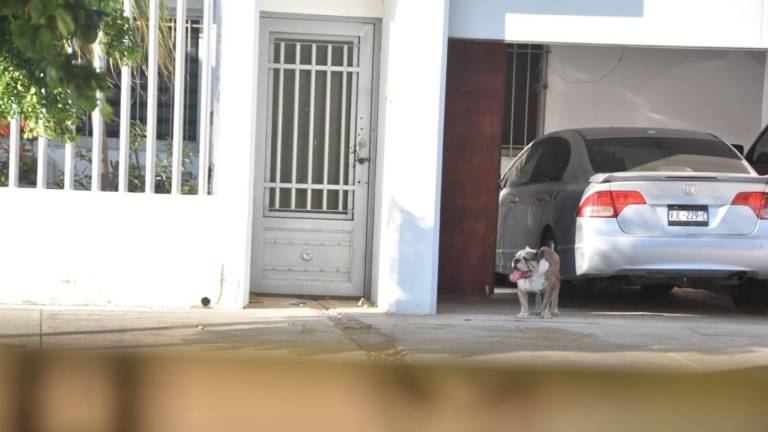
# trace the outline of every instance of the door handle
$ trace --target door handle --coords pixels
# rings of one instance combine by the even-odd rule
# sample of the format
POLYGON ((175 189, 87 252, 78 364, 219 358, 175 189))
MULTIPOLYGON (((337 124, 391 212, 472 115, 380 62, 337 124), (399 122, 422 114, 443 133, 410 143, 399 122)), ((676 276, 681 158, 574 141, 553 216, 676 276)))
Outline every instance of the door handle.
POLYGON ((547 195, 541 195, 536 198, 537 202, 542 203, 546 203, 551 201, 551 196, 547 195))
POLYGON ((361 150, 356 150, 355 153, 355 159, 358 164, 364 164, 369 162, 370 158, 366 156, 363 156, 362 152, 359 151, 361 150))
POLYGON ((518 203, 519 199, 519 197, 518 196, 510 195, 508 198, 509 203, 513 204, 518 203))

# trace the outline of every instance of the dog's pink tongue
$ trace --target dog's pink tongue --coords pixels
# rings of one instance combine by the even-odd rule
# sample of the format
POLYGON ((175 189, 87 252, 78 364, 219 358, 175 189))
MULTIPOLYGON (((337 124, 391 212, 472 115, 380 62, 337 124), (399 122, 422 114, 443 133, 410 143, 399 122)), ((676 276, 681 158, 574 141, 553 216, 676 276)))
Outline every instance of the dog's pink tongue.
POLYGON ((519 270, 514 270, 509 276, 509 280, 514 283, 518 282, 519 280, 524 278, 525 277, 525 273, 519 270))

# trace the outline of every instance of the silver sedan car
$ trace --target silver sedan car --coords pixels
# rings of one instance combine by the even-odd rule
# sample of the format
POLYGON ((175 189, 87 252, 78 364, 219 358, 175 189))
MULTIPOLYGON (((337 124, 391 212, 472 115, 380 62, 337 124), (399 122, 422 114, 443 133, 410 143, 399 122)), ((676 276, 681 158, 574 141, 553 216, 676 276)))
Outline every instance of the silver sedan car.
POLYGON ((639 285, 650 294, 666 294, 676 286, 723 290, 732 293, 736 306, 765 307, 768 273, 768 177, 759 177, 737 150, 711 134, 684 130, 627 128, 593 128, 559 131, 545 135, 526 147, 513 161, 502 177, 499 201, 496 272, 508 274, 513 253, 526 246, 548 245, 560 253, 562 278, 578 285, 623 284, 639 285))

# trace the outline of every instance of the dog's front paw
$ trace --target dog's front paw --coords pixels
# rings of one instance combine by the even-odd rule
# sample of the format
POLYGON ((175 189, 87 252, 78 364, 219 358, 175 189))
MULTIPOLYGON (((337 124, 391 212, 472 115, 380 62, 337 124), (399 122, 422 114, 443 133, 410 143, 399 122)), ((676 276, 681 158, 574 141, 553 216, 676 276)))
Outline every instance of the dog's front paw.
POLYGON ((541 316, 542 319, 552 319, 552 314, 548 311, 544 311, 541 316))
POLYGON ((559 317, 560 315, 559 310, 553 310, 551 313, 552 316, 555 317, 559 317))
POLYGON ((526 319, 530 316, 528 315, 530 314, 522 312, 517 315, 518 320, 519 319, 526 319))

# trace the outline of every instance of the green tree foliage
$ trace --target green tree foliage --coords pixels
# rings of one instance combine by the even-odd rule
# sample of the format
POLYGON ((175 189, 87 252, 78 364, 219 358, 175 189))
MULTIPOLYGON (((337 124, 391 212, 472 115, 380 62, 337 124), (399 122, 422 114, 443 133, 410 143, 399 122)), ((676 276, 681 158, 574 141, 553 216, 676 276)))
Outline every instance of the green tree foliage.
MULTIPOLYGON (((97 104, 97 91, 110 91, 106 74, 95 69, 93 59, 93 47, 98 38, 106 58, 112 64, 132 64, 141 58, 142 46, 136 24, 132 24, 123 13, 121 0, 0 0, 0 120, 18 115, 25 121, 24 134, 28 137, 42 135, 53 138, 73 138, 74 128, 97 104)), ((111 109, 104 103, 104 115, 111 118, 111 109)))

